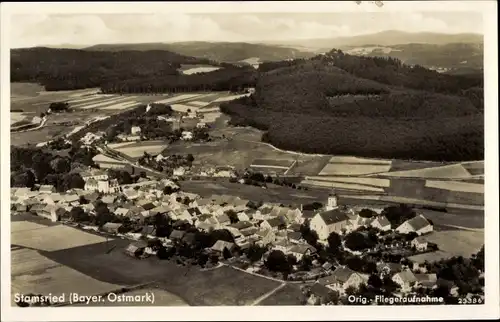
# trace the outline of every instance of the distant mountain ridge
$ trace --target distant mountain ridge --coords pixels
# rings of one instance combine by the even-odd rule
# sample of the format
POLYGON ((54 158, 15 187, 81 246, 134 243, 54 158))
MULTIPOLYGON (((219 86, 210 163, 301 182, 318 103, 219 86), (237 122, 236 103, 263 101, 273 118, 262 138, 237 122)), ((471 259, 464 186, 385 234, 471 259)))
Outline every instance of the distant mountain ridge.
POLYGON ((370 34, 347 37, 325 38, 284 41, 266 41, 265 44, 271 44, 289 46, 296 48, 307 48, 315 52, 322 51, 327 51, 333 48, 342 48, 350 46, 360 46, 369 45, 388 46, 415 43, 442 45, 452 43, 475 43, 473 44, 483 43, 483 35, 471 33, 448 34, 428 32, 413 33, 393 30, 386 31, 370 34))
POLYGON ((274 45, 239 42, 210 42, 194 41, 192 42, 160 43, 113 44, 102 44, 84 48, 84 50, 93 51, 127 51, 132 50, 137 51, 164 50, 177 53, 182 55, 212 60, 220 62, 238 62, 255 57, 260 59, 260 61, 276 61, 299 58, 309 58, 313 56, 313 53, 300 50, 279 45, 274 45))

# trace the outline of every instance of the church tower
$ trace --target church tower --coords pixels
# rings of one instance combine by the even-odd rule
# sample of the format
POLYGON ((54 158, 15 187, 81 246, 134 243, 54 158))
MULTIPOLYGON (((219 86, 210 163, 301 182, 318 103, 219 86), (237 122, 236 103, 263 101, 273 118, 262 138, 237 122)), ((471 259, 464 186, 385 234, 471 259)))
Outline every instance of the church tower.
POLYGON ((338 207, 338 197, 333 189, 332 191, 329 195, 327 201, 326 211, 328 211, 339 208, 338 207))

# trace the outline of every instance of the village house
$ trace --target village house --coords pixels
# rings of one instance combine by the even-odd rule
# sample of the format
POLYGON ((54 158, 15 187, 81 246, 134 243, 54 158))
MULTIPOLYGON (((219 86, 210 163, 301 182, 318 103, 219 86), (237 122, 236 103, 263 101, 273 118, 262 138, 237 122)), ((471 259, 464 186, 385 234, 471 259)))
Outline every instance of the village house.
POLYGON ((414 275, 416 279, 416 285, 417 287, 430 288, 434 288, 437 284, 437 275, 435 274, 414 274, 414 275))
POLYGON ((414 238, 411 242, 411 246, 415 248, 418 251, 426 251, 428 247, 428 242, 422 237, 416 237, 418 238, 414 238))
POLYGON ((383 216, 378 216, 371 221, 370 226, 374 228, 378 229, 382 231, 387 231, 391 229, 391 225, 390 223, 385 216, 381 215, 383 216))
POLYGON ((146 252, 145 254, 145 250, 147 247, 147 243, 143 241, 140 241, 129 244, 125 250, 126 254, 135 258, 143 258, 147 256, 146 252))
POLYGON ((190 131, 182 131, 181 135, 181 139, 184 140, 192 140, 193 138, 193 133, 190 131))
POLYGON ((178 167, 173 170, 173 175, 176 176, 180 177, 181 176, 185 175, 186 171, 187 170, 183 167, 178 167))
POLYGON ((219 255, 219 256, 223 255, 224 250, 227 249, 231 254, 235 250, 236 244, 221 240, 219 240, 210 248, 212 252, 219 255))
POLYGON ((234 169, 230 167, 216 167, 215 171, 213 174, 214 177, 224 177, 229 178, 237 176, 235 174, 235 173, 234 169))
POLYGON ((309 296, 307 300, 307 304, 312 305, 326 304, 330 302, 330 300, 332 297, 332 290, 319 283, 315 283, 310 287, 309 292, 309 296))
POLYGON ((334 232, 338 234, 342 234, 347 228, 350 224, 350 217, 347 213, 337 209, 321 212, 317 214, 311 219, 310 224, 311 229, 317 232, 319 239, 326 240, 330 234, 330 233, 334 232))
POLYGON ((316 250, 313 246, 301 244, 296 244, 298 245, 293 245, 288 251, 288 253, 294 255, 297 260, 299 261, 306 255, 310 256, 317 252, 316 251, 316 250))
POLYGON ((84 171, 80 172, 80 175, 85 182, 90 179, 99 180, 108 180, 108 175, 106 171, 100 170, 91 169, 91 170, 84 171))
POLYGON ((84 186, 85 190, 94 191, 98 191, 106 194, 111 193, 115 193, 119 192, 120 188, 120 187, 117 180, 116 179, 108 180, 102 180, 88 179, 84 186))
POLYGON ((53 185, 41 185, 38 191, 40 192, 38 193, 49 194, 57 191, 53 185))
POLYGON ((45 196, 43 200, 42 201, 43 203, 51 205, 54 205, 58 203, 62 200, 63 200, 63 196, 59 193, 52 193, 50 194, 45 196))
POLYGON ((129 209, 120 207, 118 208, 114 211, 114 213, 116 216, 127 217, 129 214, 129 209))
POLYGON ((409 291, 413 285, 417 280, 415 276, 411 270, 407 269, 406 270, 399 272, 394 275, 393 274, 392 280, 400 286, 402 291, 405 292, 409 291))
POLYGON ((317 282, 333 290, 337 291, 341 294, 344 294, 346 289, 350 287, 358 289, 361 284, 367 283, 369 277, 364 274, 359 273, 345 266, 341 266, 334 270, 332 274, 328 276, 319 279, 317 282))
POLYGON ((131 129, 130 134, 133 135, 137 135, 141 133, 141 128, 138 126, 132 126, 131 129))
POLYGON ((431 223, 422 215, 419 215, 406 221, 402 224, 396 228, 396 231, 401 234, 407 234, 411 232, 415 232, 419 235, 425 234, 433 231, 433 227, 431 223))
POLYGON ((377 264, 377 271, 382 275, 391 275, 391 276, 401 271, 402 271, 403 267, 402 264, 398 263, 386 262, 382 262, 377 264))
POLYGON ((264 246, 266 246, 270 244, 275 241, 275 236, 274 232, 270 229, 262 229, 258 231, 257 230, 256 234, 259 238, 259 240, 258 244, 264 246))
POLYGON ((263 229, 268 229, 276 232, 281 229, 286 228, 286 224, 282 217, 276 217, 263 221, 260 225, 260 227, 263 229))
POLYGON ((287 239, 292 243, 298 244, 302 242, 302 235, 300 232, 292 231, 293 232, 288 231, 287 234, 287 239))
POLYGON ((55 205, 44 205, 46 206, 36 208, 32 207, 31 210, 35 209, 37 215, 50 220, 53 222, 57 222, 60 218, 58 218, 57 210, 61 207, 59 207, 55 205))
POLYGON ((289 249, 291 245, 284 239, 280 240, 279 240, 274 243, 273 242, 272 248, 273 250, 277 250, 281 251, 286 254, 287 254, 288 250, 289 249))
POLYGON ((112 234, 118 234, 120 231, 120 229, 123 225, 120 223, 114 223, 108 222, 102 226, 102 231, 112 234))

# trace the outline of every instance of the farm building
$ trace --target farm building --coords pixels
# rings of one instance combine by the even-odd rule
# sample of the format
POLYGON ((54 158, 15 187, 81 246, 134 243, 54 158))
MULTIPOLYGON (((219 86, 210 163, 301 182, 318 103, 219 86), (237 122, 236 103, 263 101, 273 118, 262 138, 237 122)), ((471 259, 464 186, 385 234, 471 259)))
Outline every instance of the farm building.
POLYGON ((192 140, 193 138, 193 133, 190 131, 183 131, 181 135, 182 135, 181 138, 183 140, 192 140))
POLYGON ((125 253, 130 256, 137 258, 142 258, 146 256, 145 250, 147 247, 147 243, 143 241, 140 241, 129 244, 125 250, 125 253))
POLYGON ((415 217, 406 221, 395 229, 397 232, 403 234, 407 234, 411 232, 415 232, 419 235, 425 234, 433 231, 433 226, 423 215, 419 215, 415 217))
POLYGON ((131 135, 136 135, 141 133, 141 128, 138 126, 132 126, 131 129, 131 135))
POLYGON ((119 233, 119 231, 122 226, 122 224, 118 223, 114 223, 108 222, 102 226, 102 231, 110 233, 115 234, 119 233))
POLYGON ((234 251, 235 247, 235 245, 236 244, 221 240, 218 240, 211 248, 212 251, 219 254, 222 254, 226 248, 230 252, 234 251))
POLYGON ((101 180, 89 179, 85 184, 84 189, 90 191, 98 191, 106 194, 109 193, 117 193, 120 189, 118 182, 116 179, 110 180, 101 180))
POLYGON ((52 185, 41 185, 39 189, 39 193, 52 193, 56 191, 55 187, 52 185))
POLYGON ((347 267, 341 266, 334 270, 333 274, 319 279, 317 282, 333 290, 344 292, 347 288, 352 287, 356 288, 360 285, 367 282, 368 279, 366 275, 357 272, 347 267))
POLYGON ((90 179, 99 180, 106 180, 108 179, 108 175, 106 171, 100 170, 91 169, 91 170, 84 171, 80 172, 80 175, 85 182, 90 179))
POLYGON ((403 288, 408 290, 413 282, 414 284, 417 280, 414 274, 413 274, 411 270, 406 270, 395 274, 392 278, 393 281, 398 284, 403 288))
POLYGON ((427 250, 428 244, 428 242, 423 238, 425 237, 417 237, 411 241, 411 246, 414 247, 415 247, 415 249, 419 251, 423 251, 427 250))

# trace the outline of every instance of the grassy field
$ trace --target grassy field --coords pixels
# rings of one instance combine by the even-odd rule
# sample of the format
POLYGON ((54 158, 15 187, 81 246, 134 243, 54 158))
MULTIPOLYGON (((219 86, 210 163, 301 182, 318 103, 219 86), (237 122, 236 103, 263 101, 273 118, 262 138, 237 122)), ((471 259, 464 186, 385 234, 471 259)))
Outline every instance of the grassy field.
POLYGON ((485 243, 484 232, 483 230, 472 231, 462 230, 448 230, 444 231, 437 231, 424 236, 424 239, 430 242, 437 244, 440 250, 450 254, 450 256, 460 256, 469 257, 473 254, 478 252, 485 243))
POLYGON ((109 147, 116 151, 124 154, 131 158, 135 159, 143 156, 145 152, 152 155, 156 155, 163 151, 168 145, 165 141, 141 141, 139 142, 135 142, 128 144, 121 145, 116 148, 116 144, 114 148, 111 146, 109 147))
POLYGON ((350 163, 328 163, 321 171, 318 175, 364 175, 378 173, 386 172, 390 170, 390 164, 384 164, 350 163))
POLYGON ((277 167, 287 169, 291 167, 295 160, 291 159, 256 159, 252 161, 251 166, 273 167, 277 167))
POLYGON ((444 163, 427 161, 411 161, 399 160, 396 159, 392 160, 390 172, 404 171, 411 170, 428 168, 435 167, 439 167, 444 165, 444 163))
POLYGON ((470 177, 470 173, 460 164, 451 164, 442 166, 425 168, 403 171, 397 171, 385 173, 380 173, 379 176, 400 177, 426 178, 443 178, 447 179, 460 178, 466 178, 470 177))
POLYGON ((220 69, 220 67, 210 65, 196 64, 181 64, 181 67, 177 70, 184 74, 189 75, 197 73, 204 73, 214 71, 220 69))
MULTIPOLYGON (((65 294, 67 298, 71 292, 83 295, 92 295, 115 290, 121 288, 121 285, 102 282, 85 275, 71 268, 62 265, 44 256, 35 250, 29 249, 20 249, 11 251, 11 281, 12 285, 11 294, 19 293, 24 294, 32 293, 39 294, 47 294, 51 293, 58 296, 65 294)), ((72 237, 68 236, 65 238, 69 239, 72 237)))
POLYGON ((264 306, 282 305, 285 306, 302 305, 302 301, 303 295, 299 285, 295 284, 287 284, 282 288, 278 290, 258 304, 264 306))
POLYGON ((472 175, 479 175, 484 174, 484 161, 478 161, 474 162, 470 162, 462 163, 462 166, 472 175))

